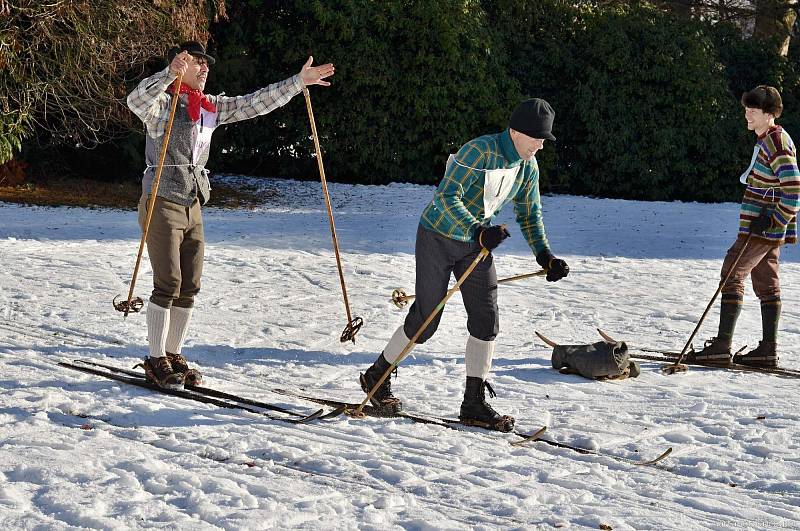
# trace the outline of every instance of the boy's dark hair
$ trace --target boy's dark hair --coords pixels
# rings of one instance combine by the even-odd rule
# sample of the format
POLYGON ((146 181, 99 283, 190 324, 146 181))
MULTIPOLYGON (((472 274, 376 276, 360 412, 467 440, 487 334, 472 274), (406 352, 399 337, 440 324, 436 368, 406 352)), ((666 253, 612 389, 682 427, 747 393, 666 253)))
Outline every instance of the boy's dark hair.
POLYGON ((741 98, 741 104, 747 108, 756 108, 766 113, 774 115, 776 119, 781 115, 783 108, 782 100, 779 92, 773 87, 765 85, 759 85, 754 89, 744 93, 741 98))

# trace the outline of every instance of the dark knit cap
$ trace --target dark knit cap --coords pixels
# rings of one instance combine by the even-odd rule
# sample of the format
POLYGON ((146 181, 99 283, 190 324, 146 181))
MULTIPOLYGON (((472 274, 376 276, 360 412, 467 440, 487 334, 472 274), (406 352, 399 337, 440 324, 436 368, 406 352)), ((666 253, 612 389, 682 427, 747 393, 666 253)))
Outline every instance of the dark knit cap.
POLYGON ((521 102, 512 113, 509 124, 509 128, 513 129, 523 134, 532 138, 548 139, 553 141, 557 139, 551 134, 555 113, 553 109, 547 101, 538 98, 534 98, 521 102))
POLYGON ((196 41, 189 41, 183 43, 176 47, 171 48, 168 53, 167 60, 171 63, 175 56, 185 51, 192 55, 192 56, 205 58, 208 64, 214 64, 215 60, 213 57, 205 53, 205 49, 202 44, 196 41))

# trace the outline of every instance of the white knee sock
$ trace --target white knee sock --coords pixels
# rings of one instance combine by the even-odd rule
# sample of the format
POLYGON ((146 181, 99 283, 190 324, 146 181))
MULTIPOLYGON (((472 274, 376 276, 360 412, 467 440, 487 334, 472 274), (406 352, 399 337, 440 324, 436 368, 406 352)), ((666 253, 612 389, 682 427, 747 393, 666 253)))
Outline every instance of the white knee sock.
POLYGON ((467 377, 476 377, 485 381, 487 379, 491 369, 493 355, 495 347, 495 341, 486 341, 480 340, 470 335, 467 341, 465 352, 466 373, 467 377))
POLYGON ((151 357, 165 357, 165 343, 170 323, 170 310, 150 302, 147 307, 146 317, 149 351, 151 357))
POLYGON ((171 353, 180 354, 186 337, 193 310, 193 308, 185 308, 173 306, 170 311, 169 331, 166 337, 165 347, 166 351, 171 353))
POLYGON ((403 325, 400 325, 397 329, 384 349, 383 354, 385 359, 390 363, 394 363, 399 357, 404 348, 406 347, 410 340, 405 334, 403 325))

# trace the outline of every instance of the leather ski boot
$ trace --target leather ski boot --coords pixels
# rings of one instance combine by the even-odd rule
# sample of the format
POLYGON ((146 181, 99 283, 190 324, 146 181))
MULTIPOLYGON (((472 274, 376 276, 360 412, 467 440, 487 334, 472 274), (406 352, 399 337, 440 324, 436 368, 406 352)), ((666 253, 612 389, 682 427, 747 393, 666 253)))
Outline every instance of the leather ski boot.
POLYGON ((136 365, 135 368, 140 366, 144 369, 147 380, 163 388, 174 389, 182 389, 184 384, 184 377, 183 373, 175 371, 167 357, 153 357, 151 356, 144 359, 142 363, 136 365))
MULTIPOLYGON (((390 377, 387 377, 370 399, 370 402, 378 414, 390 416, 395 415, 402 411, 402 404, 401 400, 394 396, 391 389, 390 377)), ((389 368, 392 365, 387 361, 382 353, 369 369, 359 376, 360 386, 365 393, 369 393, 375 385, 389 368)))
POLYGON ((477 377, 467 377, 464 399, 461 405, 459 418, 462 424, 482 427, 488 429, 504 432, 509 432, 513 430, 515 422, 513 417, 497 413, 485 400, 485 389, 489 390, 490 397, 495 397, 496 395, 489 383, 477 377))
POLYGON ((687 363, 694 364, 724 366, 730 364, 732 356, 731 349, 731 340, 717 337, 705 341, 704 348, 699 351, 690 350, 684 359, 687 363))
POLYGON ((778 362, 779 358, 776 349, 776 342, 772 341, 760 341, 758 347, 745 354, 734 356, 734 363, 761 368, 778 368, 778 362))
POLYGON ((738 355, 734 356, 734 362, 750 366, 761 368, 777 368, 779 359, 777 352, 776 340, 778 329, 778 324, 781 312, 781 301, 779 297, 773 298, 761 301, 761 311, 763 336, 757 348, 743 355, 738 355))
POLYGON ((185 385, 200 386, 202 383, 202 374, 196 369, 189 368, 187 359, 178 353, 167 352, 166 356, 169 360, 175 372, 183 373, 185 385))
POLYGON ((742 304, 741 295, 723 293, 720 308, 720 318, 717 336, 706 341, 702 350, 698 351, 691 349, 684 359, 688 363, 722 366, 729 365, 732 357, 731 349, 732 339, 742 304))

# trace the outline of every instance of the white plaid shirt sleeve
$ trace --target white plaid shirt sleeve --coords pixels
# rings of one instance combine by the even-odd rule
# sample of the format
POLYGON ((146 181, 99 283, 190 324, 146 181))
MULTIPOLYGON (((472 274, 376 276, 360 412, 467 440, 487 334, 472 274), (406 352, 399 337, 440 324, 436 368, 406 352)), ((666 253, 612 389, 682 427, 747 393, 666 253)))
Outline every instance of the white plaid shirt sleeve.
POLYGON ((212 97, 212 101, 216 106, 218 114, 217 124, 222 125, 252 118, 269 113, 275 109, 284 105, 304 89, 299 74, 285 80, 270 85, 247 95, 232 97, 222 96, 212 97))
MULTIPOLYGON (((217 125, 231 123, 266 114, 279 107, 283 106, 302 90, 303 85, 299 74, 280 82, 275 83, 247 95, 233 97, 221 96, 210 96, 211 101, 216 105, 218 115, 217 125)), ((164 134, 169 117, 169 106, 170 96, 165 92, 177 76, 171 73, 168 67, 163 70, 141 81, 129 95, 127 99, 128 108, 143 121, 150 136, 158 139, 164 134)))
POLYGON ((163 135, 168 119, 168 106, 169 98, 165 91, 177 76, 171 73, 168 67, 163 70, 141 81, 133 91, 128 95, 127 104, 130 110, 139 117, 146 126, 149 134, 156 138, 163 135))

